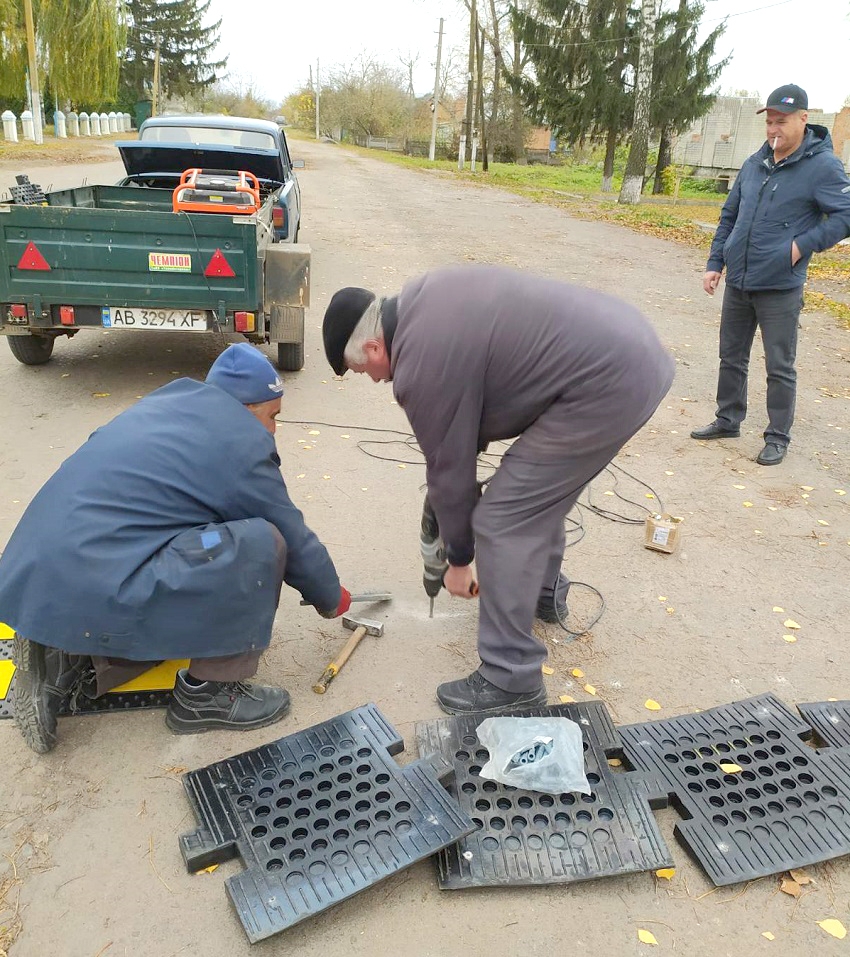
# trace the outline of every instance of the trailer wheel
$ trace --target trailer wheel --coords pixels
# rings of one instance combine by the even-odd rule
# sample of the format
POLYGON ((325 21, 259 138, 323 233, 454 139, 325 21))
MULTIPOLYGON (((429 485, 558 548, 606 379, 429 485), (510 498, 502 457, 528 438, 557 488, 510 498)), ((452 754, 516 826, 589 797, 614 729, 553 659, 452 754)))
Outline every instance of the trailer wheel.
POLYGON ((6 336, 12 354, 17 360, 26 365, 40 365, 50 361, 54 347, 55 341, 55 336, 42 336, 30 334, 26 336, 6 336))
POLYGON ((298 342, 296 343, 278 343, 277 348, 278 352, 277 365, 280 370, 290 372, 300 371, 304 365, 304 342, 298 342))

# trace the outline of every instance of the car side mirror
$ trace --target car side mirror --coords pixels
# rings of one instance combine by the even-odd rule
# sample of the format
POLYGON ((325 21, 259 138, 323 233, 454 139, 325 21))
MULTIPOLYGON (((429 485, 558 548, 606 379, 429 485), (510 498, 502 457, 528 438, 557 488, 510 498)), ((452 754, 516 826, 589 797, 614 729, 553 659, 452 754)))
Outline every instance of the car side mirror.
POLYGON ((292 169, 305 169, 305 164, 304 160, 300 159, 296 159, 292 161, 292 169))

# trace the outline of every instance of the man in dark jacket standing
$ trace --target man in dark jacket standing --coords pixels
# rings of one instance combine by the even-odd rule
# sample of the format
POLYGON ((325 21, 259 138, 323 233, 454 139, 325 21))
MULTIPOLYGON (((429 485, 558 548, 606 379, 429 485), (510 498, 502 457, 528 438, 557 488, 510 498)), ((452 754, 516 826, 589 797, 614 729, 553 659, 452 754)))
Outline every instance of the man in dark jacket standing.
POLYGON ((375 381, 392 381, 394 395, 408 417, 426 459, 429 501, 436 515, 449 564, 443 583, 452 595, 469 598, 475 592, 471 564, 474 557, 480 584, 479 669, 465 679, 443 683, 437 690, 438 704, 449 713, 484 712, 539 705, 547 700, 540 670, 547 650, 531 633, 536 607, 563 602, 560 586, 565 537, 564 519, 587 484, 651 416, 671 385, 675 365, 647 320, 630 305, 598 292, 497 267, 441 268, 408 282, 397 297, 378 299, 366 289, 346 288, 333 295, 322 324, 326 354, 335 373, 364 372, 375 381), (476 473, 477 455, 491 442, 516 437, 479 501, 476 473))
POLYGON ((807 124, 807 94, 793 83, 774 90, 759 113, 765 112, 767 139, 761 149, 746 160, 724 205, 711 248, 703 285, 707 294, 713 295, 725 266, 726 284, 721 314, 720 353, 716 419, 707 426, 690 432, 695 439, 736 438, 746 414, 749 357, 756 328, 761 328, 767 374, 767 407, 769 423, 757 462, 762 465, 778 465, 786 455, 797 397, 795 364, 799 315, 802 305, 802 291, 811 254, 828 249, 850 234, 850 181, 832 147, 832 141, 825 127, 807 124))
POLYGON ((62 465, 29 505, 0 559, 0 618, 16 631, 15 719, 32 749, 47 752, 56 742, 56 717, 64 698, 84 686, 98 696, 167 659, 190 658, 190 666, 179 672, 165 722, 178 734, 219 728, 254 729, 280 720, 289 708, 289 695, 282 688, 247 685, 269 640, 282 582, 296 589, 327 618, 344 613, 350 600, 327 553, 288 496, 273 438, 283 387, 271 362, 255 348, 245 343, 230 346, 213 364, 204 383, 182 378, 158 389, 100 429, 62 465))

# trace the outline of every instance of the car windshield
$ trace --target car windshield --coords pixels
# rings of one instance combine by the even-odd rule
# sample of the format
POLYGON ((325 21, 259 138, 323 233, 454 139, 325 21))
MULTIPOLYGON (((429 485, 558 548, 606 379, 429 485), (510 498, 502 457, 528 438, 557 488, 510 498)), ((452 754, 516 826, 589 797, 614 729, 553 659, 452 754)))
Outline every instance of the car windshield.
POLYGON ((146 127, 142 132, 140 139, 149 142, 172 143, 183 143, 201 146, 224 146, 242 148, 267 149, 275 150, 275 143, 271 134, 259 131, 212 127, 165 125, 146 127))

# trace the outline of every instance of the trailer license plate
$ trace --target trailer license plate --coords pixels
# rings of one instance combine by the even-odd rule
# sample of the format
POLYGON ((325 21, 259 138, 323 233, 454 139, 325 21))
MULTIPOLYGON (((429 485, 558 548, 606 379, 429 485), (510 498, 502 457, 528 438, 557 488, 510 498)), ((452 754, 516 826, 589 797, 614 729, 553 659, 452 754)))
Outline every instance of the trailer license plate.
POLYGON ((208 331, 208 314, 207 310, 152 309, 140 307, 104 307, 102 311, 102 323, 105 328, 122 329, 156 329, 180 331, 208 331))

